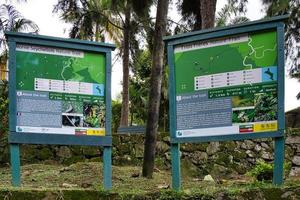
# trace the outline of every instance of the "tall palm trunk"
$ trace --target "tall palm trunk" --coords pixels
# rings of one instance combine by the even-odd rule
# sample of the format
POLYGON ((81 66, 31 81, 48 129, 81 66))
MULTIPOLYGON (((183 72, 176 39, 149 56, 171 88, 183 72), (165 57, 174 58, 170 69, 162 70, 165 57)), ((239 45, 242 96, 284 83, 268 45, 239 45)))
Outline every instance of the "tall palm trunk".
POLYGON ((215 19, 216 6, 217 0, 201 0, 200 3, 201 22, 201 29, 213 28, 214 27, 215 19))
POLYGON ((148 178, 152 178, 154 167, 156 140, 158 126, 159 112, 159 108, 161 96, 162 78, 163 66, 164 50, 164 46, 163 37, 166 31, 167 17, 168 10, 169 0, 158 0, 154 38, 152 62, 151 81, 151 86, 149 96, 149 102, 147 123, 146 130, 145 146, 144 150, 143 171, 142 175, 148 178))
POLYGON ((130 25, 130 19, 131 15, 130 6, 127 0, 127 3, 125 11, 125 22, 123 32, 124 39, 123 42, 123 83, 122 100, 122 104, 121 115, 120 126, 128 126, 129 108, 129 55, 130 25))

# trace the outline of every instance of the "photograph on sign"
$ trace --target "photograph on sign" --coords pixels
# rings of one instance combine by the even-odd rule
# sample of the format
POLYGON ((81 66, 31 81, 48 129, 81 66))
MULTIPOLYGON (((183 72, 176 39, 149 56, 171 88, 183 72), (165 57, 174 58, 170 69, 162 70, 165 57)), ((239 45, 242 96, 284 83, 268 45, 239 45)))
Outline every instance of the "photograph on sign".
POLYGON ((100 53, 91 52, 44 46, 21 44, 17 44, 16 49, 16 93, 17 99, 16 110, 17 108, 16 132, 57 134, 82 135, 94 135, 105 136, 105 55, 100 53))
POLYGON ((176 137, 212 136, 249 133, 268 132, 277 131, 278 118, 277 75, 277 35, 275 30, 263 31, 198 41, 174 46, 176 97, 176 137))

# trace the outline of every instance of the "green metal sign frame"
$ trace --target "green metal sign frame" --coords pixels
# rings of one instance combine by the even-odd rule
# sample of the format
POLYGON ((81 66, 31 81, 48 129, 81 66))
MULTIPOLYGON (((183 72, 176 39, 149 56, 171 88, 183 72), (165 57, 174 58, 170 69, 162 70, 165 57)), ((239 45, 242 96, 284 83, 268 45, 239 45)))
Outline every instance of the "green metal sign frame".
POLYGON ((288 17, 288 15, 284 15, 263 20, 250 22, 238 25, 192 32, 179 35, 165 37, 164 40, 167 46, 168 62, 170 69, 169 83, 170 119, 171 150, 172 164, 172 188, 175 190, 180 190, 181 186, 180 153, 180 143, 197 143, 217 141, 242 140, 248 139, 269 138, 274 138, 275 143, 274 158, 274 162, 273 183, 280 186, 283 182, 284 145, 285 116, 284 113, 284 39, 284 22, 288 17), (239 34, 261 31, 265 31, 266 30, 273 30, 277 32, 277 61, 278 65, 277 72, 278 79, 277 80, 278 108, 278 130, 268 132, 239 134, 195 137, 176 137, 176 96, 175 63, 174 50, 175 46, 192 42, 229 36, 239 34))
POLYGON ((12 175, 12 186, 21 186, 20 155, 19 144, 40 144, 63 145, 76 145, 99 146, 104 146, 103 159, 103 175, 104 179, 103 181, 104 189, 108 190, 112 188, 112 173, 111 160, 112 148, 111 125, 112 116, 111 111, 111 51, 115 50, 115 45, 104 43, 93 42, 74 39, 67 39, 45 36, 21 33, 7 32, 6 35, 8 41, 9 51, 9 111, 9 138, 11 159, 12 175), (24 133, 16 132, 16 66, 16 44, 37 45, 49 47, 54 47, 100 53, 105 54, 105 102, 106 106, 105 123, 105 136, 79 136, 63 134, 56 134, 24 133))

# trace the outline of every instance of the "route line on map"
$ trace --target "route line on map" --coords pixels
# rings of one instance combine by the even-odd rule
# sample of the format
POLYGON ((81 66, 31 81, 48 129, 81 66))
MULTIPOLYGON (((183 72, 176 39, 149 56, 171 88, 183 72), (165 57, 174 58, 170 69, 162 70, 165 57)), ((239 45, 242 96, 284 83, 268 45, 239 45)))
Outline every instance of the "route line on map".
POLYGON ((271 49, 267 49, 263 50, 262 54, 261 56, 257 56, 257 52, 255 50, 259 49, 264 48, 264 45, 259 47, 254 48, 251 44, 252 40, 251 36, 250 38, 249 36, 249 42, 247 43, 250 48, 251 48, 251 52, 246 56, 244 57, 243 64, 246 67, 250 67, 251 70, 253 67, 253 65, 251 64, 247 64, 245 63, 246 59, 254 53, 254 57, 257 59, 260 59, 264 57, 265 53, 265 52, 270 51, 275 51, 277 45, 275 44, 273 48, 271 49))
MULTIPOLYGON (((66 81, 65 76, 64 78, 63 74, 66 68, 72 67, 70 66, 72 61, 73 60, 68 60, 67 63, 67 65, 63 67, 63 68, 61 72, 61 77, 62 77, 64 81, 66 81)), ((74 127, 78 127, 75 125, 75 121, 73 124, 73 121, 67 116, 69 115, 64 115, 73 126, 74 127)))

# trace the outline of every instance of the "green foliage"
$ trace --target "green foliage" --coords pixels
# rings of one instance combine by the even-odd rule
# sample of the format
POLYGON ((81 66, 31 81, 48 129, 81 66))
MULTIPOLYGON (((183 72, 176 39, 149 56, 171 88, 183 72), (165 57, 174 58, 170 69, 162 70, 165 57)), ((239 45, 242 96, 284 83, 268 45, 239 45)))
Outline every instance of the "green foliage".
POLYGON ((286 131, 286 135, 296 136, 300 136, 300 128, 287 128, 286 131))
MULTIPOLYGON (((150 87, 151 61, 152 56, 150 50, 146 49, 147 50, 138 50, 131 64, 131 69, 132 67, 133 74, 130 78, 129 91, 130 95, 130 106, 131 120, 131 124, 143 124, 146 122, 148 105, 148 98, 150 87)), ((168 80, 168 73, 165 66, 163 73, 162 87, 161 94, 160 108, 159 119, 159 125, 161 130, 167 131, 168 123, 168 88, 167 84, 168 80)))
POLYGON ((258 162, 257 162, 256 166, 248 172, 247 173, 246 175, 253 177, 257 180, 260 181, 267 180, 271 180, 273 176, 273 165, 265 162, 264 161, 260 161, 258 162))
POLYGON ((247 17, 243 16, 241 16, 241 14, 245 14, 246 8, 245 6, 247 2, 245 0, 241 0, 240 2, 236 0, 228 0, 228 4, 224 5, 224 7, 220 11, 216 13, 215 26, 218 27, 224 26, 237 24, 242 23, 249 21, 249 20, 247 17))
POLYGON ((277 118, 277 94, 275 93, 272 94, 268 93, 262 93, 264 94, 259 94, 255 95, 254 100, 255 110, 255 114, 254 121, 269 121, 276 120, 277 118))
MULTIPOLYGON (((267 163, 264 161, 258 161, 254 168, 250 170, 250 171, 246 173, 247 176, 251 176, 252 177, 256 179, 254 180, 261 181, 267 181, 272 180, 273 176, 273 172, 274 166, 273 164, 267 163)), ((291 162, 285 162, 284 165, 284 169, 285 175, 289 175, 288 174, 291 168, 292 164, 291 162)))
POLYGON ((148 97, 150 86, 151 63, 151 55, 149 51, 147 50, 140 50, 136 55, 136 57, 133 62, 132 65, 132 70, 134 74, 130 78, 129 90, 130 102, 131 124, 144 124, 147 116, 148 97))
POLYGON ((120 24, 121 24, 120 19, 112 15, 111 7, 112 1, 100 0, 102 1, 94 0, 59 0, 55 6, 53 12, 60 14, 60 18, 66 22, 71 23, 72 27, 68 35, 72 38, 100 41, 105 41, 105 35, 109 36, 118 46, 120 46, 121 30, 120 24))
MULTIPOLYGON (((300 80, 300 63, 299 59, 300 53, 300 48, 299 44, 300 40, 300 8, 299 10, 300 4, 300 0, 261 0, 265 6, 266 12, 267 17, 286 14, 290 14, 288 21, 286 22, 285 31, 285 48, 286 62, 291 76, 300 80)), ((297 96, 300 97, 300 95, 297 96)))
POLYGON ((113 133, 117 132, 118 126, 119 128, 121 113, 121 109, 122 105, 119 101, 113 100, 112 103, 112 129, 113 133))
POLYGON ((8 162, 8 146, 7 142, 8 128, 8 102, 9 104, 8 95, 8 82, 5 81, 0 83, 0 154, 2 154, 2 156, 0 156, 0 163, 7 162, 8 162))
POLYGON ((37 33, 39 30, 38 26, 32 21, 23 17, 20 12, 17 11, 15 7, 9 4, 0 4, 0 54, 2 53, 1 50, 5 50, 6 46, 6 40, 4 34, 5 31, 24 32, 32 32, 30 31, 37 33))

